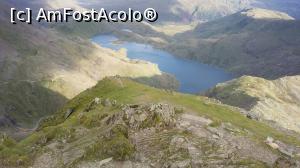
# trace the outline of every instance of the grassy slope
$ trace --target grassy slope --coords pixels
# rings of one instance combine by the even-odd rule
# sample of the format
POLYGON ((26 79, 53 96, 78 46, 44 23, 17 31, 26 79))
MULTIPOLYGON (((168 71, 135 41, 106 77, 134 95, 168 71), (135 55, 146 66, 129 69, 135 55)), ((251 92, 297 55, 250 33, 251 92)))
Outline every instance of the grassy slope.
POLYGON ((164 102, 176 105, 182 106, 185 108, 189 109, 193 112, 197 112, 199 115, 203 115, 209 117, 215 121, 230 122, 235 125, 249 130, 254 132, 258 139, 264 140, 268 135, 289 142, 296 143, 300 144, 299 141, 291 137, 286 137, 283 134, 276 131, 264 124, 248 119, 240 114, 239 112, 230 110, 226 107, 206 102, 206 98, 185 94, 175 93, 173 94, 160 90, 149 87, 133 82, 129 80, 122 80, 124 87, 121 86, 118 80, 105 79, 107 80, 102 81, 95 87, 84 92, 68 103, 66 107, 73 107, 76 103, 77 109, 83 109, 82 105, 85 105, 89 102, 96 97, 106 97, 117 100, 123 103, 134 103, 157 102, 164 102), (81 105, 77 106, 79 101, 81 105))
MULTIPOLYGON (((238 112, 230 109, 228 107, 210 102, 205 98, 191 95, 167 92, 146 86, 127 79, 111 78, 106 78, 98 83, 97 86, 87 90, 68 102, 64 108, 56 113, 56 115, 50 119, 43 122, 40 127, 40 131, 35 132, 30 136, 12 147, 8 147, 2 146, 2 150, 0 153, 1 162, 13 164, 19 158, 30 161, 30 159, 37 151, 31 152, 31 147, 40 144, 40 140, 45 137, 49 140, 56 138, 72 129, 73 129, 80 125, 78 121, 78 117, 80 114, 95 97, 98 97, 114 99, 118 101, 118 103, 131 104, 153 102, 163 102, 186 108, 186 112, 192 112, 212 119, 217 124, 221 122, 229 122, 242 129, 250 130, 253 134, 249 135, 256 141, 261 143, 269 136, 273 137, 289 144, 300 145, 300 140, 294 137, 285 135, 284 133, 277 131, 263 123, 247 119, 238 112), (69 119, 65 120, 64 116, 67 109, 74 109, 75 111, 69 119)), ((104 113, 112 113, 119 110, 119 107, 111 109, 99 109, 104 113)), ((89 121, 90 120, 96 119, 98 115, 92 113, 87 116, 89 121)), ((87 141, 93 139, 94 134, 90 134, 85 138, 87 141)))

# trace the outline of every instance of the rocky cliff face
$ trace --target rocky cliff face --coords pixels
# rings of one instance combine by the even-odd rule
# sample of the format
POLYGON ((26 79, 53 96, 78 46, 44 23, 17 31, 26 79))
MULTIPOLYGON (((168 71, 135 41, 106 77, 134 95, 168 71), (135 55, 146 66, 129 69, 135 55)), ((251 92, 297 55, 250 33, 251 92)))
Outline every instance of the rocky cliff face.
POLYGON ((243 108, 247 110, 261 120, 265 120, 274 122, 280 126, 284 128, 300 132, 299 118, 300 116, 300 77, 298 76, 284 77, 276 80, 270 81, 260 78, 245 76, 238 79, 222 84, 217 85, 215 88, 207 92, 207 96, 216 98, 224 103, 232 105, 243 108))

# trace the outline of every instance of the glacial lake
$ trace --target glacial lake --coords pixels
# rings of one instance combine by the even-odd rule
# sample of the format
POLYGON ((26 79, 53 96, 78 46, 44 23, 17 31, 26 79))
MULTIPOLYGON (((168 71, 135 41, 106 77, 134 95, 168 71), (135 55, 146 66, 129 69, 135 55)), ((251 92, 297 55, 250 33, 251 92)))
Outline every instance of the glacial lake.
POLYGON ((92 41, 106 48, 110 48, 114 50, 118 50, 122 48, 126 48, 127 52, 128 58, 133 59, 145 60, 153 63, 158 64, 161 71, 168 73, 175 76, 180 83, 179 91, 186 93, 199 93, 207 90, 213 87, 217 84, 233 79, 234 77, 232 74, 228 73, 224 70, 213 66, 204 64, 194 61, 186 59, 178 58, 167 52, 154 48, 150 45, 136 43, 132 42, 113 43, 119 39, 112 35, 100 35, 93 38, 92 37, 92 41))

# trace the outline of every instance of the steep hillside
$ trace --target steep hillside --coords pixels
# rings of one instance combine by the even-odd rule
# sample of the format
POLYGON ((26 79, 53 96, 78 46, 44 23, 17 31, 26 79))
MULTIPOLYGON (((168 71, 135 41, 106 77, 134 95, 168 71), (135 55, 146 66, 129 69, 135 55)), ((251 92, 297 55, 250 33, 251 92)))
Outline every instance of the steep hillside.
POLYGON ((270 81, 260 78, 244 76, 238 79, 222 84, 217 85, 216 87, 206 93, 207 96, 215 98, 227 104, 235 106, 246 109, 251 114, 262 120, 270 121, 284 128, 300 132, 300 127, 299 123, 300 117, 300 76, 285 77, 272 81, 270 81))
MULTIPOLYGON (((78 36, 78 34, 72 33, 67 34, 54 28, 50 25, 41 25, 37 23, 30 25, 20 23, 15 25, 9 23, 10 11, 10 7, 13 6, 9 1, 0 1, 0 20, 1 24, 0 29, 0 85, 4 84, 3 89, 4 94, 0 97, 7 100, 0 102, 0 118, 10 118, 19 122, 22 117, 29 111, 36 115, 29 120, 34 120, 51 112, 55 111, 61 106, 57 105, 57 100, 64 100, 60 104, 73 97, 84 90, 95 85, 100 80, 107 76, 119 75, 133 78, 158 76, 162 74, 156 65, 146 62, 138 61, 134 61, 127 59, 126 53, 122 51, 117 52, 112 50, 100 47, 92 42, 84 36, 78 36), (28 97, 27 92, 31 92, 32 87, 22 87, 23 83, 20 81, 28 81, 38 88, 36 92, 41 91, 41 93, 33 94, 28 97), (33 101, 36 107, 32 108, 32 103, 24 103, 24 101, 33 101), (56 96, 50 99, 50 96, 58 94, 61 99, 56 99, 56 96), (41 99, 40 95, 49 94, 45 95, 45 99, 41 99), (11 83, 12 85, 8 87, 6 83, 11 83), (16 92, 14 89, 22 89, 16 92), (51 101, 45 104, 45 100, 51 101), (11 95, 6 98, 5 95, 11 95), (16 87, 13 85, 21 85, 16 87)), ((27 6, 37 7, 44 4, 34 1, 30 2, 20 1, 19 5, 23 3, 27 6)), ((28 119, 24 117, 24 122, 16 123, 22 126, 27 126, 34 125, 34 123, 28 123, 28 119)), ((105 28, 102 29, 100 24, 97 32, 105 31, 105 28)))
POLYGON ((134 0, 130 0, 125 2, 120 0, 103 0, 99 1, 95 0, 92 0, 87 3, 82 0, 76 0, 86 8, 101 8, 103 7, 109 10, 128 10, 128 8, 143 10, 150 7, 156 9, 159 15, 159 22, 171 21, 176 22, 189 22, 193 20, 202 20, 200 21, 212 20, 228 15, 249 7, 254 0, 235 0, 231 1, 225 0, 168 0, 164 1, 154 0, 150 1, 144 0, 139 1, 138 3, 134 0))
POLYGON ((21 142, 16 143, 6 136, 2 136, 0 152, 0 165, 14 167, 24 167, 31 166, 35 168, 62 167, 119 167, 126 166, 133 167, 205 167, 209 166, 214 167, 266 167, 270 166, 289 167, 297 166, 299 158, 300 149, 296 147, 300 142, 298 138, 275 130, 265 124, 246 118, 238 112, 226 106, 214 102, 206 98, 160 90, 139 84, 124 78, 115 77, 102 80, 94 87, 80 94, 70 101, 60 110, 56 114, 41 121, 37 131, 21 142))
POLYGON ((230 0, 232 1, 224 0, 177 0, 177 4, 176 2, 171 8, 172 13, 184 17, 187 17, 183 19, 187 19, 194 20, 194 19, 201 20, 212 20, 223 17, 229 15, 246 8, 249 8, 253 0, 230 0))
POLYGON ((225 0, 166 0, 162 1, 158 0, 154 0, 150 1, 144 0, 140 0, 138 4, 136 0, 120 1, 122 0, 103 0, 99 1, 95 0, 92 0, 87 3, 83 0, 76 0, 86 8, 101 8, 103 7, 109 10, 128 10, 128 8, 143 10, 150 7, 156 9, 159 14, 159 22, 169 21, 180 22, 188 22, 194 20, 211 20, 225 16, 246 8, 250 6, 250 2, 253 2, 253 0, 235 0, 231 1, 225 0))
POLYGON ((296 75, 300 73, 300 29, 299 31, 300 22, 296 20, 284 13, 262 9, 250 9, 210 22, 200 24, 193 30, 181 34, 177 34, 175 38, 169 38, 169 44, 164 48, 179 56, 194 59, 206 63, 215 65, 226 69, 238 75, 247 75, 258 76, 273 79, 287 75, 296 75))
POLYGON ((66 98, 58 93, 56 93, 41 86, 37 83, 32 81, 11 81, 7 82, 0 83, 0 103, 1 101, 0 108, 1 112, 7 112, 3 115, 10 116, 14 122, 10 123, 0 120, 0 129, 7 126, 7 127, 12 126, 9 124, 17 124, 16 127, 21 125, 29 127, 32 127, 36 124, 32 121, 36 121, 39 119, 52 112, 57 110, 57 108, 61 107, 66 102, 66 98), (21 92, 23 94, 17 94, 21 92))
POLYGON ((126 2, 121 0, 90 0, 88 3, 84 0, 69 0, 65 2, 59 1, 57 0, 50 3, 55 4, 65 4, 73 1, 72 5, 73 4, 79 4, 87 8, 101 8, 103 7, 109 10, 128 10, 128 8, 143 10, 150 7, 155 8, 159 14, 159 23, 168 21, 177 22, 189 22, 195 20, 205 21, 209 21, 217 19, 235 13, 244 9, 250 9, 248 8, 258 7, 273 10, 277 10, 282 12, 286 12, 294 17, 300 18, 299 11, 300 2, 297 0, 284 0, 286 1, 278 0, 166 0, 162 1, 158 0, 153 0, 149 1, 145 0, 141 0, 137 2, 136 0, 127 0, 126 2))

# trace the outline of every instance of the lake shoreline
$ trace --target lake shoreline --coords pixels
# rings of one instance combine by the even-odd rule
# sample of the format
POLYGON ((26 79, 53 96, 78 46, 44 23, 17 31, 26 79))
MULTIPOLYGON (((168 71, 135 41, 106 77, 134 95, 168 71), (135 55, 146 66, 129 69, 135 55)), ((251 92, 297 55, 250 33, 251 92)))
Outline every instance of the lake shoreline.
POLYGON ((127 52, 127 57, 130 59, 135 59, 142 60, 150 62, 157 64, 162 71, 175 76, 175 78, 179 81, 180 85, 179 91, 185 93, 198 93, 206 91, 219 83, 222 83, 234 79, 234 75, 227 72, 223 69, 191 60, 177 57, 168 52, 158 49, 153 46, 148 44, 144 44, 133 42, 121 41, 115 36, 111 34, 107 34, 103 35, 97 35, 91 39, 93 42, 98 44, 102 47, 109 48, 114 50, 118 50, 122 48, 126 48, 127 52))

